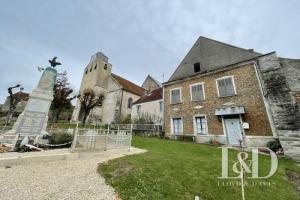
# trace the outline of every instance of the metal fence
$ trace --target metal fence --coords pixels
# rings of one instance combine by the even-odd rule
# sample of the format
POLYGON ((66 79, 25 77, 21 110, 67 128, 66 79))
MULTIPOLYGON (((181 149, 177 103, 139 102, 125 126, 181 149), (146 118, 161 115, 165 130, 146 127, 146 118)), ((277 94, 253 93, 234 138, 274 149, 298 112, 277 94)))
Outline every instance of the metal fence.
MULTIPOLYGON (((111 149, 122 148, 130 150, 131 143, 132 139, 132 135, 158 135, 162 133, 162 126, 155 124, 110 124, 107 129, 87 128, 71 128, 47 128, 47 132, 51 135, 55 133, 67 133, 73 135, 73 139, 71 149, 73 151, 98 151, 111 149)), ((47 140, 45 140, 41 137, 39 140, 40 145, 49 146, 62 147, 67 145, 64 144, 58 145, 53 145, 47 144, 47 140)), ((11 127, 7 129, 2 129, 3 133, 11 129, 11 127)))
POLYGON ((126 148, 130 150, 132 136, 131 129, 126 129, 112 130, 108 129, 75 129, 73 142, 72 147, 72 151, 95 151, 112 149, 119 148, 126 148))
POLYGON ((157 136, 162 134, 163 132, 163 126, 159 124, 111 124, 110 127, 111 130, 127 130, 131 129, 133 135, 154 136, 157 136))

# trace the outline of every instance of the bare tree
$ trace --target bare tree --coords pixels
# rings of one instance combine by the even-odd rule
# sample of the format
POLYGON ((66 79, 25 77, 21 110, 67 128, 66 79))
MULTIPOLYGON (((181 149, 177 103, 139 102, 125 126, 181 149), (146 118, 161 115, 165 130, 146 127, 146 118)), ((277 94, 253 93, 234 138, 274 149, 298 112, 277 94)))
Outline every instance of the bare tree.
POLYGON ((94 91, 90 89, 87 89, 83 91, 82 94, 80 94, 78 98, 79 98, 81 106, 81 110, 83 115, 83 119, 82 121, 83 125, 85 125, 87 117, 90 113, 91 110, 97 106, 102 106, 104 99, 104 95, 101 93, 96 95, 94 91))
MULTIPOLYGON (((6 122, 6 123, 8 126, 11 122, 13 115, 14 112, 18 103, 23 99, 21 99, 21 95, 22 94, 18 93, 13 94, 13 89, 21 87, 20 86, 18 83, 16 86, 10 87, 8 88, 9 98, 9 109, 7 113, 6 122)), ((22 89, 24 88, 20 88, 20 91, 24 90, 22 89)))

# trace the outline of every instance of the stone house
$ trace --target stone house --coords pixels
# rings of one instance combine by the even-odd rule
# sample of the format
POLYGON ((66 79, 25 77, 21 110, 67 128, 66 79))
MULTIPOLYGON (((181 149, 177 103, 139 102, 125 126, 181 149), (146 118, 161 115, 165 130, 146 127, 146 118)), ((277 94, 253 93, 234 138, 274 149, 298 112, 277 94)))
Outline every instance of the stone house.
MULTIPOLYGON (((29 98, 29 94, 27 93, 22 92, 18 92, 12 95, 14 96, 18 96, 16 97, 20 98, 20 101, 16 106, 15 112, 18 113, 24 112, 23 111, 26 105, 29 98)), ((6 112, 9 111, 10 103, 10 96, 7 96, 5 101, 2 107, 2 112, 6 112)))
POLYGON ((145 89, 146 93, 149 93, 156 89, 161 88, 162 86, 162 84, 151 76, 149 74, 144 81, 142 85, 143 88, 145 89))
MULTIPOLYGON (((129 81, 124 78, 112 73, 112 65, 108 62, 108 58, 102 53, 99 52, 92 56, 90 61, 84 70, 82 81, 81 80, 80 93, 81 93, 86 89, 92 89, 96 93, 100 93, 104 94, 104 101, 101 107, 95 107, 91 112, 88 117, 87 121, 91 122, 95 122, 108 124, 116 121, 122 118, 130 117, 133 102, 139 99, 145 92, 143 88, 129 81)), ((82 120, 82 112, 79 100, 78 100, 75 106, 72 117, 71 122, 76 122, 82 120)))
POLYGON ((176 138, 181 135, 192 136, 200 143, 215 140, 227 145, 238 145, 241 141, 250 146, 259 146, 264 145, 269 141, 279 137, 286 153, 294 157, 300 154, 299 144, 300 136, 299 132, 300 122, 299 114, 300 68, 299 60, 288 59, 277 57, 276 53, 262 54, 255 52, 251 49, 244 49, 210 39, 203 37, 199 38, 167 82, 163 83, 164 111, 164 123, 166 135, 172 138, 176 138), (293 140, 292 144, 286 141, 293 140))
POLYGON ((134 121, 140 118, 144 118, 153 123, 162 125, 163 123, 163 90, 162 88, 158 88, 153 90, 149 93, 143 96, 139 99, 133 103, 131 115, 131 119, 134 121))

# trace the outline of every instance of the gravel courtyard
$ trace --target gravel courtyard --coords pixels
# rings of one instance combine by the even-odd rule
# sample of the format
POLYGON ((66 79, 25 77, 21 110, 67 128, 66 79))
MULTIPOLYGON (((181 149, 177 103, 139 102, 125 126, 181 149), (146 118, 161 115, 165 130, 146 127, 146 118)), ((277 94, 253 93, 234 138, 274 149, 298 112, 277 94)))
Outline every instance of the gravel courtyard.
POLYGON ((0 168, 0 200, 11 200, 28 199, 37 200, 76 199, 80 200, 85 199, 103 199, 112 200, 116 199, 116 195, 112 187, 108 186, 105 181, 97 172, 98 163, 104 162, 108 160, 128 155, 146 152, 143 150, 132 147, 131 151, 116 149, 98 153, 84 153, 78 160, 69 160, 53 161, 37 163, 33 163, 14 166, 10 168, 0 168))

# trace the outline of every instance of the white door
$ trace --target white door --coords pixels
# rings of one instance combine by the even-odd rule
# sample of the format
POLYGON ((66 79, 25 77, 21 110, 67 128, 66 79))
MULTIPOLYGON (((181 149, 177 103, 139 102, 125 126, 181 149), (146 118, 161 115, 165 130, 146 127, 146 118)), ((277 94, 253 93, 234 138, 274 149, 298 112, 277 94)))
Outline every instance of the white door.
POLYGON ((241 141, 243 140, 242 135, 242 130, 239 118, 235 118, 231 119, 224 119, 225 126, 226 130, 226 132, 228 139, 229 145, 233 145, 235 146, 240 144, 240 140, 241 141))

